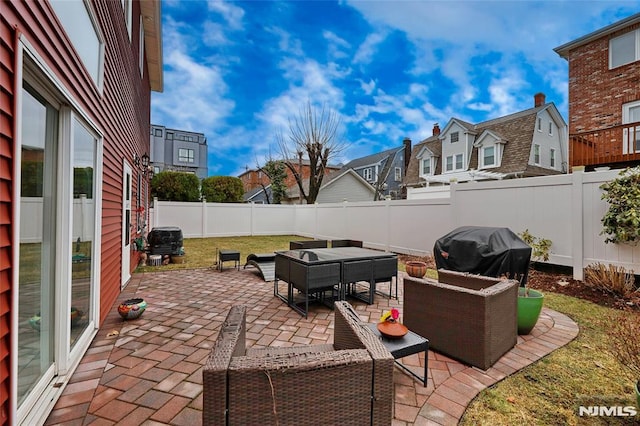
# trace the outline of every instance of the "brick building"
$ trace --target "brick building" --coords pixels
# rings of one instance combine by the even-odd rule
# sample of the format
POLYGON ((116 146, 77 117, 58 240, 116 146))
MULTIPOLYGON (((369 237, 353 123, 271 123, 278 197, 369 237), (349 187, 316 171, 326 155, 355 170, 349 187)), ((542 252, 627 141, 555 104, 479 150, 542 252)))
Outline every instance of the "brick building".
POLYGON ((571 166, 584 165, 590 168, 605 165, 619 167, 636 164, 640 158, 640 12, 554 49, 562 57, 569 62, 569 145, 571 166))

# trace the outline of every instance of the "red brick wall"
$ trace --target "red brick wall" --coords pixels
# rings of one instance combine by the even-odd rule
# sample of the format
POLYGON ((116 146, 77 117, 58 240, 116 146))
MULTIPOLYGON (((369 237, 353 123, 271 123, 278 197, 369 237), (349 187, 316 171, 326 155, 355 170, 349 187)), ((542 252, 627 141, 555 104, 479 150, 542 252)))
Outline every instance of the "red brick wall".
POLYGON ((622 124, 622 107, 624 103, 640 100, 640 61, 635 62, 609 70, 609 40, 632 30, 639 28, 640 24, 632 26, 579 47, 569 53, 567 57, 569 65, 569 134, 602 129, 622 124))

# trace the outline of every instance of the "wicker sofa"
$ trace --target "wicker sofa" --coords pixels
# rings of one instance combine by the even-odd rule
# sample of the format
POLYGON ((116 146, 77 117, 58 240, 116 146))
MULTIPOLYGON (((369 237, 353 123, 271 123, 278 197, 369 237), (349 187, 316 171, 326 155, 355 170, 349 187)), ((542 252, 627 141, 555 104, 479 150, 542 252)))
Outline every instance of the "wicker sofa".
POLYGON ((366 325, 361 322, 352 307, 347 302, 335 302, 335 327, 333 344, 283 348, 273 347, 252 349, 245 346, 246 321, 246 306, 233 306, 222 326, 203 371, 203 425, 309 425, 327 424, 352 425, 390 425, 392 420, 393 388, 393 357, 366 325))
POLYGON ((512 280, 507 280, 444 270, 438 270, 438 281, 428 279, 404 278, 404 323, 411 330, 429 339, 431 349, 485 370, 489 368, 503 355, 516 345, 517 337, 517 298, 519 282, 512 280))

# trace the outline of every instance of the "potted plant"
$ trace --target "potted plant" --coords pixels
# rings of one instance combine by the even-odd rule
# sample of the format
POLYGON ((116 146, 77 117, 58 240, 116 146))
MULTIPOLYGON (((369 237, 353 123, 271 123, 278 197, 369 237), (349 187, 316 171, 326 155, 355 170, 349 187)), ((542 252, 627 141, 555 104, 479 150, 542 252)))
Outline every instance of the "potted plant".
MULTIPOLYGON (((518 334, 524 335, 530 333, 536 325, 544 303, 544 294, 525 285, 519 288, 517 306, 518 334)), ((532 253, 531 258, 533 262, 541 260, 547 261, 549 258, 549 253, 551 245, 551 240, 536 237, 529 233, 528 229, 519 234, 523 241, 532 247, 532 253)))
POLYGON ((420 261, 407 261, 405 264, 405 269, 408 275, 415 278, 422 278, 426 274, 427 268, 427 263, 420 261))
POLYGON ((625 313, 622 315, 613 315, 610 319, 609 324, 611 348, 614 356, 623 366, 634 386, 637 407, 640 409, 640 338, 640 313, 625 313))

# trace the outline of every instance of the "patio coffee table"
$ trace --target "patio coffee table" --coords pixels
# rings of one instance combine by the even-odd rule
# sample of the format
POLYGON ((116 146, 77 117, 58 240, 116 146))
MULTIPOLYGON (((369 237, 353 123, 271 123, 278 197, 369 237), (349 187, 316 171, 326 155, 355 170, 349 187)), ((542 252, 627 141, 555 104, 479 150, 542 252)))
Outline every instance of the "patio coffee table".
POLYGON ((377 323, 367 323, 368 327, 373 331, 375 335, 379 337, 384 346, 387 348, 394 358, 396 364, 414 377, 422 381, 425 388, 427 386, 428 364, 428 354, 429 340, 409 330, 405 336, 395 339, 390 339, 382 336, 377 327, 377 323), (397 361, 397 359, 422 352, 424 351, 425 362, 424 369, 424 376, 420 376, 404 365, 397 361))

